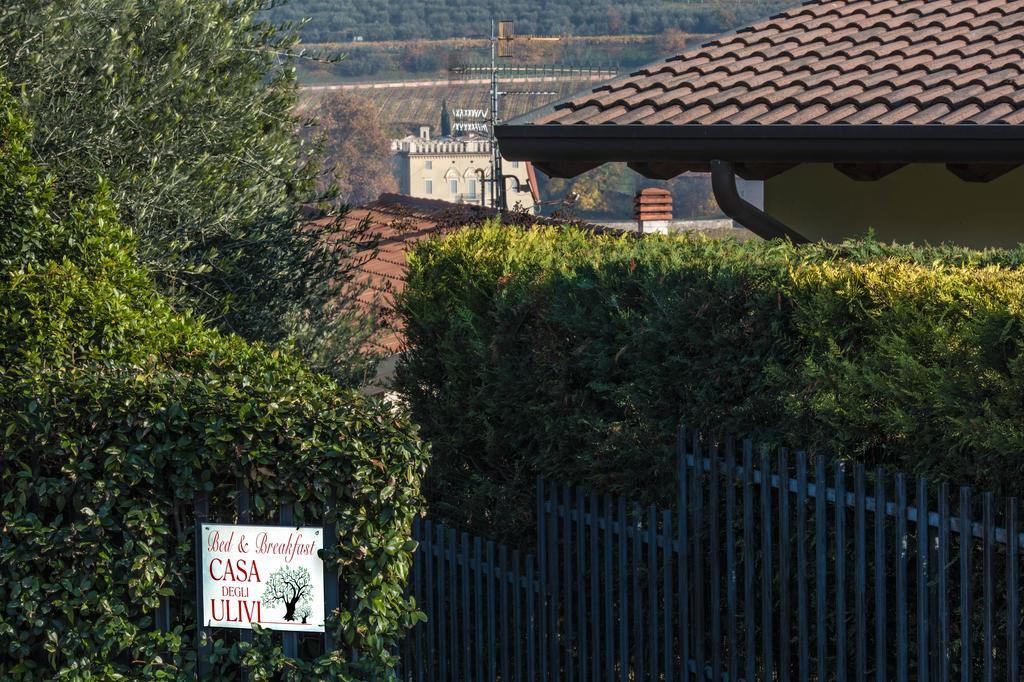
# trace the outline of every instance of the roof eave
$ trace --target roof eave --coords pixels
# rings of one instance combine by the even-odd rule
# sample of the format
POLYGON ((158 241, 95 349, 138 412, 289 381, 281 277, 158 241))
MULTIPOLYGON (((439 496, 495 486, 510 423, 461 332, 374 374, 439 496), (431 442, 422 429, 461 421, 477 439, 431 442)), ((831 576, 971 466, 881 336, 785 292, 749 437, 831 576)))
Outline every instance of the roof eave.
POLYGON ((888 164, 923 163, 1024 165, 1024 125, 737 125, 547 125, 528 124, 497 126, 496 131, 504 159, 533 162, 551 175, 570 176, 611 161, 658 166, 664 175, 666 165, 684 171, 706 168, 713 159, 743 164, 855 163, 888 164))

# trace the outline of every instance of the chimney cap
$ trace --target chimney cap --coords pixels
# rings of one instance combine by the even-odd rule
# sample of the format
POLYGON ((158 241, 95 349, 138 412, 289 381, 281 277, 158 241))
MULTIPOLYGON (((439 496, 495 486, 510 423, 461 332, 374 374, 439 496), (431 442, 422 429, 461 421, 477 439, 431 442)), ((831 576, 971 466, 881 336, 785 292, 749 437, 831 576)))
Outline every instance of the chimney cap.
POLYGON ((664 231, 673 219, 673 202, 671 193, 666 189, 652 187, 639 191, 634 199, 635 217, 638 224, 638 230, 642 232, 650 230, 664 231))

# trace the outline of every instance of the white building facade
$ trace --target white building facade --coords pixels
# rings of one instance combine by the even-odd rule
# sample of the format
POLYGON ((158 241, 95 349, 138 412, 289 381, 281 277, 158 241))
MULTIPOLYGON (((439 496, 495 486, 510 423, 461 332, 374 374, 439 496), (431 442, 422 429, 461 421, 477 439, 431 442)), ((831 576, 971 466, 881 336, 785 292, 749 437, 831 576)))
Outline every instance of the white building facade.
MULTIPOLYGON (((410 136, 392 141, 395 167, 401 193, 418 198, 437 199, 455 203, 463 203, 490 206, 493 189, 491 179, 491 145, 488 138, 478 136, 432 139, 427 128, 422 128, 419 136, 410 136)), ((505 184, 509 208, 532 212, 536 204, 530 185, 530 170, 526 162, 504 161, 502 171, 506 175, 505 184)))

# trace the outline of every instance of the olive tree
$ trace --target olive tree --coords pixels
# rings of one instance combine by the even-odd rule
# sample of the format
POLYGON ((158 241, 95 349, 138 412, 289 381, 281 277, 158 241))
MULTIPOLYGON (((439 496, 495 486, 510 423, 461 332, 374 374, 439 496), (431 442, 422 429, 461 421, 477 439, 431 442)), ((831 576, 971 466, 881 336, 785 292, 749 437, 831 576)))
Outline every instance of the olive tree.
POLYGON ((176 306, 193 309, 221 329, 275 345, 294 344, 317 366, 341 373, 358 370, 363 322, 338 300, 353 250, 366 247, 361 237, 326 239, 334 231, 329 223, 313 227, 299 218, 325 198, 318 194, 319 154, 299 128, 309 123, 296 119, 295 36, 291 26, 277 27, 260 18, 269 0, 5 0, 0 7, 0 73, 13 83, 34 126, 31 151, 42 166, 60 179, 58 190, 64 196, 91 196, 104 178, 122 218, 140 237, 140 258, 176 306))

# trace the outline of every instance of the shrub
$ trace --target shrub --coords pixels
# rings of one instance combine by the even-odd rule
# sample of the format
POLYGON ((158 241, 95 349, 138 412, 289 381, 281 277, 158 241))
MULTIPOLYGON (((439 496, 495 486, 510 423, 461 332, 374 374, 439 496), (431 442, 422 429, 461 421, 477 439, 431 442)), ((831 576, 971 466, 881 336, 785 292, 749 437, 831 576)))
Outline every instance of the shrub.
POLYGON ((249 646, 224 630, 216 631, 211 664, 218 678, 235 679, 243 657, 255 679, 371 679, 392 664, 391 649, 418 614, 402 593, 411 557, 410 522, 417 509, 425 452, 408 422, 386 405, 372 403, 307 370, 290 356, 206 329, 198 319, 176 313, 155 292, 149 275, 136 266, 133 238, 104 197, 76 203, 73 211, 51 212, 53 180, 42 176, 25 149, 29 131, 4 93, 0 93, 0 430, 2 440, 0 570, 0 679, 193 679, 195 674, 194 554, 192 500, 197 490, 210 493, 213 515, 230 522, 237 480, 246 481, 254 496, 255 518, 272 519, 280 503, 295 503, 296 522, 319 524, 329 497, 337 498, 338 547, 323 558, 338 567, 344 606, 327 620, 346 650, 303 662, 286 660, 265 631, 249 646), (167 634, 156 630, 154 618, 161 596, 171 599, 173 620, 167 634))
POLYGON ((781 243, 714 241, 695 236, 636 238, 590 235, 573 230, 485 228, 461 230, 444 240, 424 243, 410 260, 409 285, 400 303, 410 346, 397 380, 434 451, 425 487, 433 514, 505 540, 528 541, 532 518, 534 477, 538 474, 639 497, 650 503, 671 504, 675 487, 673 437, 679 422, 705 431, 753 436, 761 442, 799 446, 1006 492, 1022 482, 1021 328, 1024 275, 1016 270, 1023 250, 978 252, 958 248, 886 246, 870 241, 796 247, 781 243))

